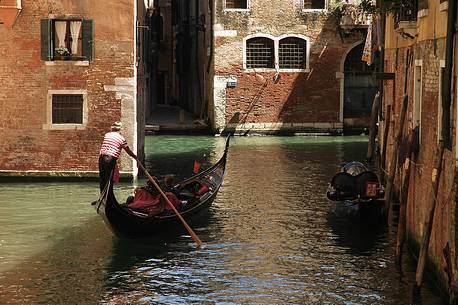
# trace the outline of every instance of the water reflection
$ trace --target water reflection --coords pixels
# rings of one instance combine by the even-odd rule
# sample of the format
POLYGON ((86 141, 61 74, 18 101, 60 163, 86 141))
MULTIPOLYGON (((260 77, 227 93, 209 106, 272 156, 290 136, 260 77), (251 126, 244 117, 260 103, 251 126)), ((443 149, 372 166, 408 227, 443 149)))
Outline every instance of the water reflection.
MULTIPOLYGON (((364 227, 334 213, 334 205, 325 199, 325 191, 329 180, 342 163, 363 158, 367 141, 363 138, 246 137, 233 139, 229 153, 226 179, 204 222, 194 224, 195 231, 205 243, 199 250, 184 230, 159 239, 128 240, 115 238, 89 204, 98 194, 97 183, 41 184, 22 185, 12 184, 0 186, 1 259, 0 264, 0 304, 282 304, 413 304, 409 293, 414 276, 414 263, 406 258, 403 276, 398 272, 393 262, 393 235, 382 226, 364 227)), ((219 158, 224 148, 224 139, 207 137, 150 137, 146 145, 152 152, 147 159, 148 168, 159 177, 174 171, 179 179, 189 176, 194 160, 205 154, 207 166, 219 158)), ((435 305, 442 303, 427 284, 422 292, 422 299, 414 304, 435 305)), ((126 193, 132 191, 132 185, 122 184, 117 190, 126 193)))

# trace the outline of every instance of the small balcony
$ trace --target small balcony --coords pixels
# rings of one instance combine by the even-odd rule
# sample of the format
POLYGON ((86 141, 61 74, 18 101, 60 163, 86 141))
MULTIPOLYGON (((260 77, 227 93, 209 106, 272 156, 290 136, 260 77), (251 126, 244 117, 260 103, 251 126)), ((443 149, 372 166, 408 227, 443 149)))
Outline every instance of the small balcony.
POLYGON ((402 36, 406 38, 415 38, 417 29, 416 28, 417 15, 418 7, 418 1, 403 1, 400 6, 395 8, 394 13, 394 27, 396 31, 402 36))
POLYGON ((366 28, 370 25, 370 15, 363 11, 359 5, 359 1, 355 1, 347 0, 341 7, 340 12, 341 16, 340 19, 339 24, 342 29, 347 32, 351 31, 355 29, 366 28))
POLYGON ((395 27, 397 27, 401 24, 409 23, 412 22, 416 22, 417 18, 417 1, 405 1, 400 6, 395 9, 394 18, 395 23, 395 27))
POLYGON ((19 14, 22 9, 21 0, 0 0, 0 26, 5 26, 11 28, 14 24, 19 14))

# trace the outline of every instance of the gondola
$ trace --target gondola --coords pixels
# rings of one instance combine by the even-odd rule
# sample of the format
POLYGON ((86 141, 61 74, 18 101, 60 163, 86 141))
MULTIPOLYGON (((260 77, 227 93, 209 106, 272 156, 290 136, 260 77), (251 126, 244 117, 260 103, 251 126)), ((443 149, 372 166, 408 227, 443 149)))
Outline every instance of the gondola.
POLYGON ((369 169, 363 164, 357 161, 352 161, 341 167, 340 171, 333 176, 327 190, 326 194, 328 199, 337 203, 338 212, 357 217, 373 215, 377 217, 381 212, 384 195, 384 189, 377 174, 369 169))
MULTIPOLYGON (((152 236, 160 236, 172 231, 180 230, 183 225, 176 214, 169 214, 165 215, 161 214, 153 216, 130 209, 127 206, 119 204, 114 194, 112 182, 110 183, 106 197, 95 204, 97 213, 101 215, 104 220, 116 235, 121 237, 134 238, 152 236)), ((190 185, 197 183, 206 185, 209 189, 203 195, 196 199, 184 210, 180 212, 181 216, 188 222, 198 221, 200 216, 204 216, 215 198, 219 189, 222 184, 225 171, 228 150, 230 139, 228 135, 226 142, 225 149, 223 155, 219 161, 209 168, 189 178, 182 181, 175 185, 177 189, 183 190, 187 189, 190 185)))

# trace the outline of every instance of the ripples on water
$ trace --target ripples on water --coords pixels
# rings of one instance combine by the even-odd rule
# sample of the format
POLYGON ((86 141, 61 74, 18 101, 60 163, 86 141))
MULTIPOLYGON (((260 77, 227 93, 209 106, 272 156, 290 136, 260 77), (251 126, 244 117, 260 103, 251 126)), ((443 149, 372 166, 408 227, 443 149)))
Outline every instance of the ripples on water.
MULTIPOLYGON (((327 183, 341 163, 364 158, 367 143, 364 138, 250 137, 232 139, 224 183, 206 219, 196 224, 195 231, 204 242, 204 247, 197 250, 189 235, 169 236, 164 239, 125 240, 114 237, 88 203, 98 198, 97 183, 64 183, 2 184, 0 191, 0 304, 347 304, 442 304, 427 284, 423 289, 421 300, 411 301, 410 291, 414 276, 414 263, 407 258, 402 276, 393 263, 393 233, 370 221, 358 224, 335 213, 333 204, 324 197, 327 183)), ((147 166, 158 178, 173 172, 178 180, 191 174, 194 159, 204 160, 204 167, 217 160, 224 149, 224 138, 155 136, 147 139, 147 166)), ((132 189, 132 185, 124 184, 119 187, 118 197, 125 197, 132 189)))

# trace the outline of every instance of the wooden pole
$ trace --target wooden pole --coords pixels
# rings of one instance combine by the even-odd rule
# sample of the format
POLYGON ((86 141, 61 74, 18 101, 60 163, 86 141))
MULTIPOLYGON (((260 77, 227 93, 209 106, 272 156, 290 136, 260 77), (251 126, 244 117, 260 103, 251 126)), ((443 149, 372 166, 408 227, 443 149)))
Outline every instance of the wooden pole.
POLYGON ((386 152, 388 144, 388 137, 390 124, 391 116, 391 105, 387 105, 387 111, 386 113, 384 123, 385 121, 384 128, 383 141, 383 145, 381 159, 381 164, 383 171, 384 171, 382 175, 383 179, 383 183, 385 182, 386 178, 385 169, 386 171, 386 152))
POLYGON ((167 203, 172 209, 178 217, 190 235, 196 243, 199 248, 202 244, 202 242, 186 222, 184 219, 167 197, 160 187, 140 162, 138 162, 139 167, 143 170, 148 179, 157 189, 166 201, 167 203))
POLYGON ((408 196, 409 192, 410 176, 410 172, 411 168, 410 161, 412 151, 413 135, 412 129, 409 133, 407 140, 407 148, 406 157, 404 161, 404 178, 401 189, 399 217, 397 231, 396 254, 396 260, 400 267, 402 264, 402 250, 405 239, 406 223, 406 212, 408 196))
POLYGON ((403 135, 404 123, 406 115, 408 102, 408 96, 404 94, 401 110, 400 118, 398 127, 393 148, 391 152, 390 164, 388 173, 387 186, 386 184, 385 199, 384 197, 385 202, 384 211, 387 217, 390 217, 391 211, 391 200, 393 189, 393 184, 396 171, 398 152, 402 136, 403 135))
POLYGON ((444 143, 440 141, 437 148, 436 157, 433 165, 432 174, 432 187, 431 191, 430 196, 431 207, 427 213, 427 217, 424 226, 424 232, 420 247, 419 257, 417 265, 416 274, 415 292, 418 292, 420 288, 422 283, 425 265, 426 261, 426 257, 429 246, 431 233, 433 225, 434 217, 436 211, 437 203, 437 192, 442 169, 442 159, 444 151, 444 143))
POLYGON ((456 211, 455 203, 458 202, 458 195, 457 191, 458 185, 458 168, 455 166, 451 188, 445 202, 447 206, 447 210, 448 236, 448 241, 446 245, 443 250, 443 254, 446 265, 445 271, 447 275, 448 282, 449 304, 458 304, 458 301, 456 293, 458 290, 457 284, 458 284, 455 280, 455 263, 452 257, 455 252, 450 249, 455 249, 456 245, 455 236, 455 225, 456 219, 455 215, 456 211))
POLYGON ((375 149, 375 141, 377 133, 377 129, 378 115, 381 103, 380 92, 377 92, 377 93, 374 98, 372 106, 371 117, 369 131, 369 138, 367 154, 366 158, 367 162, 372 162, 375 149))

